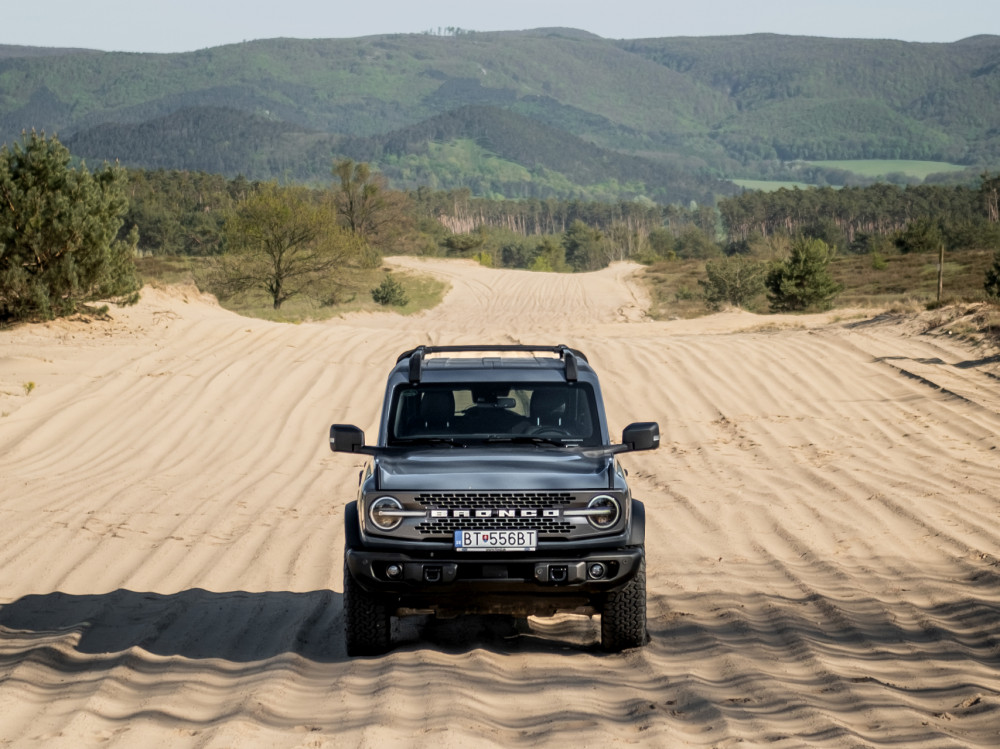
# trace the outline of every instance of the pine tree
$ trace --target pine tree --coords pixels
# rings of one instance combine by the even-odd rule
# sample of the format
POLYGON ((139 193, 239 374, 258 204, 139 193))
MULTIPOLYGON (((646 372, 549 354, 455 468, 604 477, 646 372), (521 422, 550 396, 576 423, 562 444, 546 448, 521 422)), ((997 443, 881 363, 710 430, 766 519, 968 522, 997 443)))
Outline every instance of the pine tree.
POLYGON ((72 167, 70 152, 56 139, 34 132, 23 135, 20 143, 0 148, 0 320, 48 319, 73 313, 88 301, 109 300, 121 303, 135 303, 141 286, 133 261, 138 235, 134 229, 124 241, 116 239, 128 206, 125 189, 126 175, 121 167, 107 165, 92 174, 85 166, 72 167))
POLYGON ((801 311, 811 307, 822 309, 828 308, 833 298, 842 289, 829 274, 829 264, 834 254, 832 248, 820 239, 801 237, 793 242, 790 257, 777 265, 770 271, 765 282, 772 311, 801 311))
POLYGON ((382 305, 405 306, 409 301, 407 296, 403 287, 391 274, 387 274, 379 286, 371 290, 371 294, 374 301, 382 305))

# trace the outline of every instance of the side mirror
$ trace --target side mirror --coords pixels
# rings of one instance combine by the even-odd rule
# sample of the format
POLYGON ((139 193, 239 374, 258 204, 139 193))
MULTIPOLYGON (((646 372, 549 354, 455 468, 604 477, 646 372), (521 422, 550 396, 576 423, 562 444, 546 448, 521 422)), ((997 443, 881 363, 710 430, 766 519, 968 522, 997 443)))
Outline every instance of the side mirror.
POLYGON ((627 445, 629 450, 635 451, 656 449, 659 445, 660 437, 658 423, 654 422, 639 422, 628 425, 623 431, 622 444, 627 445))
POLYGON ((330 427, 330 446, 332 451, 353 453, 364 447, 365 443, 364 432, 359 428, 352 425, 335 424, 330 427))

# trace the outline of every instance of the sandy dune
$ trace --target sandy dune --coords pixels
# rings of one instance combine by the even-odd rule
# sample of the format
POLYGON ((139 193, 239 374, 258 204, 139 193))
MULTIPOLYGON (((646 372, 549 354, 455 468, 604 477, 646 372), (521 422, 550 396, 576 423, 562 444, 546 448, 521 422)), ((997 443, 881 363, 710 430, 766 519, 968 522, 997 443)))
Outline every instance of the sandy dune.
POLYGON ((777 320, 734 312, 696 321, 650 322, 629 265, 576 276, 486 270, 472 264, 398 260, 443 276, 453 284, 443 306, 418 316, 362 315, 298 327, 238 318, 192 291, 147 289, 142 303, 103 322, 63 321, 0 333, 0 745, 161 747, 550 746, 1000 747, 1000 359, 891 320, 836 322, 832 316, 777 320), (632 420, 659 419, 663 448, 623 458, 648 509, 649 646, 617 656, 598 651, 596 623, 580 616, 531 621, 528 630, 498 619, 403 620, 388 657, 347 660, 340 641, 342 508, 354 495, 360 461, 329 453, 325 431, 333 420, 374 427, 384 377, 397 352, 419 343, 485 342, 567 343, 586 351, 601 374, 614 432, 632 420))

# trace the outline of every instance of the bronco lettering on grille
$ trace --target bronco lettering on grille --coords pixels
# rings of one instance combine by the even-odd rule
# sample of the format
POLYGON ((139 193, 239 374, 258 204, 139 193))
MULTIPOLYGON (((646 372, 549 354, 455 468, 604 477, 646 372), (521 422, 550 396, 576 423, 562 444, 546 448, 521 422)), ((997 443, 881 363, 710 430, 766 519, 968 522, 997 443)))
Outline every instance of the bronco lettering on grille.
POLYGON ((472 510, 466 509, 431 509, 428 514, 432 518, 538 518, 561 518, 561 509, 498 509, 490 508, 472 510))

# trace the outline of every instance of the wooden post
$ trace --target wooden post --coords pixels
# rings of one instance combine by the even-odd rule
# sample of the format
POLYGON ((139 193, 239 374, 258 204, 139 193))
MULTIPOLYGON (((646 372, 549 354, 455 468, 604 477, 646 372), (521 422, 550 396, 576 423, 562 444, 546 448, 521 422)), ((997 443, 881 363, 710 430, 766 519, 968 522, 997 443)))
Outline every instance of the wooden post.
POLYGON ((944 245, 942 241, 939 247, 939 256, 938 279, 937 300, 939 306, 942 300, 943 290, 944 253, 944 245))

